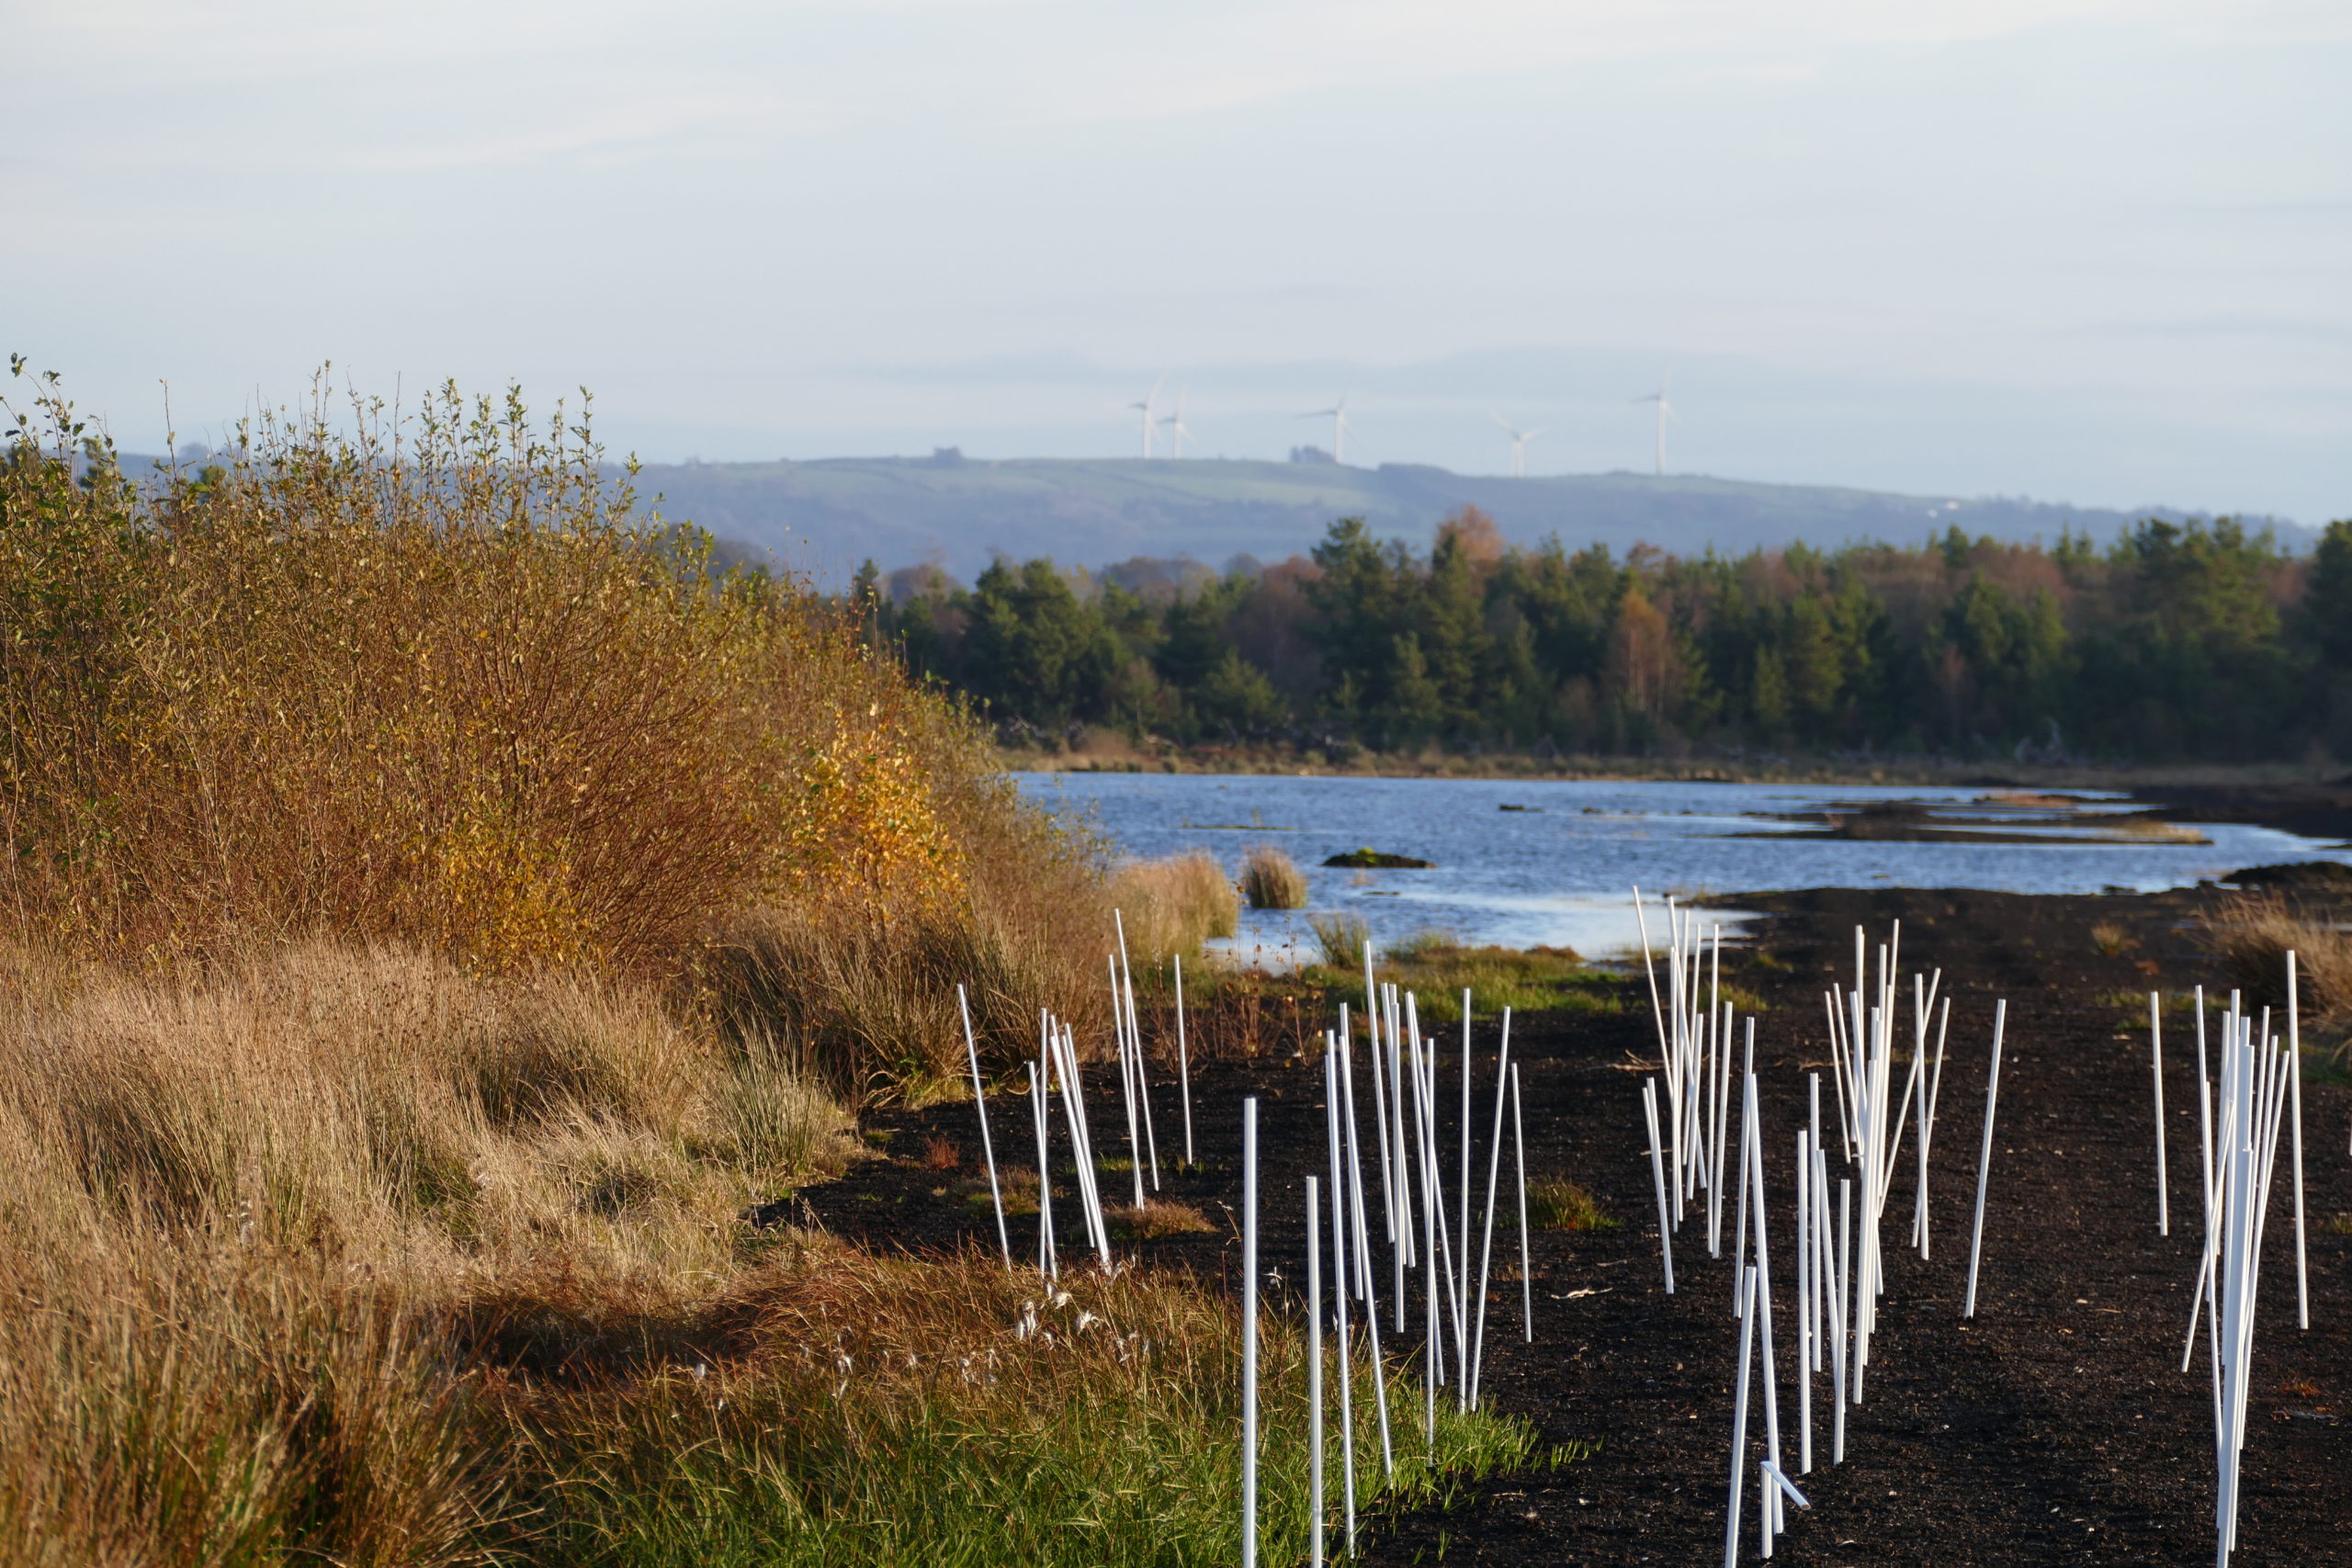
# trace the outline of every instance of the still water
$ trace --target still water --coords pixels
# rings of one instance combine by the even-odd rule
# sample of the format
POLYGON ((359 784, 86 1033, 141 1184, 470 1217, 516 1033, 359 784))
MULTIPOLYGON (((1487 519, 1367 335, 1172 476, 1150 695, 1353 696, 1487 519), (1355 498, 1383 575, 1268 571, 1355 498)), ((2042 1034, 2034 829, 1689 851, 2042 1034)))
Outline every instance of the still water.
POLYGON ((1962 887, 2038 893, 2161 890, 2220 877, 2241 866, 2304 859, 2352 860, 2352 854, 2276 829, 2185 822, 2211 841, 2204 844, 2133 841, 2101 837, 2098 819, 2121 797, 2077 791, 2075 807, 2052 813, 1984 790, 1901 787, 1558 781, 1552 782, 1094 773, 1019 774, 1023 793, 1049 808, 1091 824, 1126 855, 1148 858, 1204 850, 1232 870, 1252 844, 1277 845, 1306 872, 1311 902, 1306 914, 1245 911, 1236 954, 1278 964, 1312 939, 1305 915, 1336 910, 1362 916, 1378 942, 1434 929, 1477 942, 1566 945, 1591 955, 1621 952, 1637 941, 1630 888, 1687 897, 1817 886, 1962 887), (1791 836, 1823 822, 1823 807, 1874 801, 1923 803, 1945 828, 2034 834, 2032 843, 1859 841, 1791 836), (1326 857, 1364 847, 1434 862, 1432 870, 1363 871, 1322 867, 1326 857))

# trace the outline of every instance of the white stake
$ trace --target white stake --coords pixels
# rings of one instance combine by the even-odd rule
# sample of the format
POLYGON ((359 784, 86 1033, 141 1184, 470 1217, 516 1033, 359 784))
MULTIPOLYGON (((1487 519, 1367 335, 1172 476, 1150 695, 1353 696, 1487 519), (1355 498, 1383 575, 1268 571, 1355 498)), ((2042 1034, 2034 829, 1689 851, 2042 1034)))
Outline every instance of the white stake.
POLYGON ((1117 955, 1107 955, 1124 1104, 1129 1139, 1135 1209, 1141 1211, 1146 1201, 1143 1181, 1145 1160, 1138 1120, 1136 1100, 1136 1064, 1131 1052, 1125 1011, 1121 997, 1117 955))
POLYGON ((1001 1193, 993 1156, 976 1044, 965 987, 959 983, 956 988, 960 1012, 966 1035, 977 1111, 982 1136, 992 1201, 1002 1255, 1009 1269, 1012 1265, 1001 1193))
POLYGON ((1526 1198, 1521 1087, 1518 1063, 1511 1064, 1512 1094, 1512 1125, 1518 1194, 1519 1235, 1521 1253, 1522 1315, 1525 1343, 1532 1344, 1532 1265, 1526 1198))
POLYGON ((1645 1079, 1643 1091, 1644 1104, 1650 1142, 1650 1154, 1657 1204, 1666 1294, 1675 1293, 1671 1255, 1671 1227, 1664 1179, 1655 1079, 1645 1079))
POLYGON ((2308 1282, 2305 1241, 2305 1222, 2301 1083, 2301 1074, 2300 1041, 2297 954, 2291 950, 2287 954, 2288 982, 2289 1044, 2288 1063, 2296 1244, 2299 1326, 2305 1331, 2309 1329, 2308 1282))
POLYGON ((1963 1316, 1972 1318, 1974 1314, 1986 1190, 1995 1131, 1995 1120, 2006 1010, 2006 999, 1997 1003, 1980 1161, 1980 1173, 1972 1235, 1971 1257, 1963 1316))
MULTIPOLYGON (((1466 1285, 1470 1209, 1472 1133, 1472 1086, 1474 1072, 1471 991, 1464 988, 1460 1116, 1459 1120, 1458 1235, 1463 1243, 1462 1266, 1455 1269, 1449 1258, 1448 1273, 1453 1285, 1457 1352, 1467 1349, 1468 1308, 1466 1285)), ((1462 1391, 1466 1402, 1466 1379, 1462 1391)), ((1457 1355, 1457 1367, 1464 1363, 1457 1355)))
POLYGON ((1930 1146, 1934 1136, 1951 1009, 1951 999, 1947 996, 1942 1001, 1939 1016, 1936 1060, 1928 1094, 1927 1117, 1922 1124, 1917 1224, 1918 1246, 1923 1261, 1931 1258, 1931 1231, 1930 1208, 1928 1198, 1930 1146))
POLYGON ((1343 1175, 1339 1084, 1340 1065, 1327 1032, 1325 1064, 1331 1184, 1333 1268, 1333 1291, 1340 1392, 1340 1404, 1346 1547, 1352 1557, 1356 1527, 1352 1367, 1349 1338, 1347 1303, 1351 1279, 1348 1239, 1350 1230, 1344 1192, 1350 1184, 1343 1175))
POLYGON ((1851 1180, 1841 1177, 1839 1186, 1838 1256, 1838 1277, 1835 1303, 1837 1332, 1833 1367, 1835 1402, 1832 1463, 1842 1464, 1844 1458, 1849 1358, 1851 1337, 1851 1180))
POLYGON ((1123 916, 1114 909, 1118 942, 1119 982, 1124 991, 1127 1042, 1133 1053, 1136 1096, 1140 1101, 1146 1149, 1149 1156, 1153 1191, 1160 1190, 1161 1183, 1156 1151, 1156 1134, 1153 1128, 1148 1074, 1127 947, 1125 937, 1123 916))
POLYGON ((1823 994, 1827 1017, 1833 1071, 1841 1135, 1841 1150, 1849 1164, 1852 1158, 1853 1140, 1848 1112, 1848 1080, 1850 1070, 1849 1053, 1845 1046, 1840 988, 1833 985, 1831 991, 1823 994))
POLYGON ((1310 1503, 1310 1568, 1320 1568, 1324 1562, 1325 1501, 1325 1458, 1319 1212, 1317 1178, 1308 1174, 1305 1179, 1306 1240, 1310 1503))
POLYGON ((1434 1435, 1437 1391, 1441 1381, 1442 1337, 1439 1333, 1438 1249, 1435 1230, 1442 1202, 1436 1179, 1434 1077, 1437 1042, 1431 1038, 1426 1056, 1417 1040, 1412 1045, 1418 1156, 1423 1182, 1422 1224, 1423 1239, 1425 1464, 1434 1466, 1434 1435))
POLYGON ((1242 1568, 1253 1568, 1257 1561, 1258 1399, 1258 1274, 1257 1267, 1258 1101, 1254 1097, 1244 1100, 1243 1110, 1242 1363, 1242 1568))
POLYGON ((1732 1015, 1729 1003, 1711 1024, 1714 1048, 1713 1082, 1714 1119, 1711 1142, 1712 1175, 1710 1192, 1710 1256, 1720 1257, 1720 1239, 1726 1159, 1726 1135, 1728 1125, 1730 1038, 1732 1015))
MULTIPOLYGON (((1766 1412, 1768 1457, 1777 1465, 1781 1456, 1777 1408, 1777 1380, 1773 1350, 1762 1129, 1757 1077, 1748 1073, 1745 1091, 1758 1134, 1751 1142, 1751 1166, 1747 1176, 1754 1188, 1753 1215, 1757 1283, 1756 1307, 1761 1359, 1760 1375, 1766 1412)), ((1763 1506, 1771 1529, 1777 1531, 1781 1516, 1778 1499, 1769 1494, 1763 1506)))
POLYGON ((1478 1393, 1483 1358, 1483 1334, 1488 1289, 1494 1215, 1498 1190, 1502 1122, 1509 1088, 1510 1008, 1505 1007, 1498 1066, 1497 1101, 1490 1140, 1490 1164, 1479 1275, 1476 1318, 1474 1329, 1469 1381, 1469 1399, 1472 1409, 1478 1408, 1478 1393))
MULTIPOLYGON (((1345 1096, 1351 1183, 1355 1194, 1355 1251, 1364 1304, 1364 1324, 1382 1442, 1385 1475, 1393 1477, 1395 1469, 1393 1445, 1385 1382, 1385 1363, 1379 1348, 1377 1298, 1368 1260, 1370 1248, 1364 1206, 1362 1150, 1351 1093, 1345 1096)), ((1374 1053, 1374 1077, 1378 1081, 1377 1054, 1374 1053)), ((1342 1059, 1343 1074, 1349 1065, 1342 1059)))
POLYGON ((1088 1132, 1081 1081, 1076 1066, 1074 1038, 1066 1026, 1053 1032, 1054 1064, 1060 1081, 1089 1238, 1097 1250, 1099 1261, 1107 1273, 1113 1261, 1103 1218, 1095 1167, 1088 1132))
POLYGON ((1182 1089, 1185 1139, 1185 1164, 1188 1168, 1195 1167, 1193 1122, 1189 1085, 1189 1062, 1184 1013, 1181 955, 1173 956, 1175 1013, 1180 1052, 1180 1078, 1182 1089))
POLYGON ((1038 1267, 1040 1275, 1049 1280, 1057 1279, 1050 1196, 1049 1122, 1046 1100, 1046 1084, 1035 1063, 1026 1063, 1033 1124, 1037 1148, 1039 1224, 1038 1267))
POLYGON ((1134 1059, 1137 1099, 1140 1102, 1147 1152, 1149 1157, 1153 1191, 1159 1191, 1162 1186, 1158 1161, 1147 1064, 1140 1031, 1139 1016, 1135 998, 1131 970, 1126 968, 1123 942, 1122 964, 1129 1039, 1134 1059))
MULTIPOLYGON (((1651 945, 1647 931, 1645 907, 1637 885, 1633 890, 1644 953, 1645 963, 1662 1062, 1668 1054, 1666 1022, 1666 1010, 1661 1001, 1657 986, 1651 945)), ((1466 1236, 1466 1212, 1464 1225, 1466 1236)))
POLYGON ((2169 1235, 2165 1123, 2165 1119, 2160 993, 2152 991, 2149 998, 2151 1028, 2154 1110, 2156 1157, 2156 1190, 2160 1236, 2169 1235))
POLYGON ((1389 1136, 1394 1145, 1397 1186, 1397 1228, 1393 1249, 1393 1290, 1396 1331, 1401 1336, 1407 1328, 1405 1279, 1407 1267, 1413 1261, 1411 1175, 1406 1157, 1405 1115, 1406 1102, 1402 1074, 1404 1060, 1392 987, 1387 988, 1391 1005, 1387 1013, 1386 1039, 1392 1100, 1389 1136))
POLYGON ((1799 1465, 1802 1472, 1809 1473, 1812 1468, 1812 1415, 1811 1399, 1814 1350, 1812 1252, 1813 1235, 1810 1207, 1811 1167, 1807 1132, 1801 1130, 1796 1135, 1796 1261, 1798 1315, 1796 1329, 1796 1354, 1800 1397, 1800 1437, 1799 1465))
MULTIPOLYGON (((1793 1502, 1799 1508, 1809 1508, 1809 1502, 1774 1461, 1768 1459, 1759 1462, 1759 1488, 1772 1506, 1765 1511, 1781 1519, 1779 1529, 1785 1530, 1785 1503, 1793 1502)), ((1769 1529, 1763 1532, 1763 1557, 1772 1556, 1774 1531, 1769 1529)))
POLYGON ((1736 1568, 1745 1482, 1748 1399, 1756 1314, 1752 1307, 1757 1294, 1754 1269, 1746 1267, 1741 1272, 1736 1312, 1741 1325, 1734 1397, 1735 1401, 1724 1552, 1724 1568, 1736 1568))
POLYGON ((1361 1145, 1353 1090, 1352 1060, 1350 1046, 1347 1008, 1342 1005, 1339 1037, 1339 1067, 1347 1160, 1347 1180, 1352 1230, 1350 1242, 1353 1288, 1357 1299, 1369 1303, 1372 1299, 1368 1231, 1368 1209, 1363 1176, 1361 1145))
MULTIPOLYGON (((1397 1214, 1394 1180, 1390 1168, 1390 1150, 1387 1133, 1388 1122, 1380 1030, 1377 990, 1374 984, 1371 944, 1366 941, 1363 949, 1364 966, 1366 1002, 1363 1016, 1366 1032, 1365 1052, 1371 1070, 1374 1097, 1374 1111, 1380 1132, 1380 1153, 1385 1237, 1393 1246, 1397 1242, 1397 1214)), ((1347 1026, 1343 1012, 1342 1030, 1347 1026)))
MULTIPOLYGON (((1757 1134, 1744 1093, 1741 1098, 1740 1137, 1737 1156, 1738 1205, 1733 1236, 1735 1269, 1747 1258, 1749 1182, 1747 1178, 1751 1142, 1757 1134)), ((1743 1085, 1754 1070, 1754 1041, 1755 1021, 1752 1016, 1747 1021, 1744 1063, 1740 1081, 1743 1085)), ((1735 1311, 1738 1311, 1736 1273, 1735 1279, 1735 1311)))
POLYGON ((1836 1337, 1836 1245, 1831 1227, 1826 1151, 1815 1143, 1811 1149, 1812 1168, 1808 1175, 1814 1236, 1813 1260, 1814 1280, 1814 1370, 1817 1372, 1826 1371, 1830 1359, 1829 1345, 1836 1337))

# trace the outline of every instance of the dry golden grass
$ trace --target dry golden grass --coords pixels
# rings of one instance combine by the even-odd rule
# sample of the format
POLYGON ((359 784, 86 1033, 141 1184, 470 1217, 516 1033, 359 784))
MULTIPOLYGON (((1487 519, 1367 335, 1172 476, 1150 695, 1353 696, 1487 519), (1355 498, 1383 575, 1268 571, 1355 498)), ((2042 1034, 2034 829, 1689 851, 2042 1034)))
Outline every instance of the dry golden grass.
POLYGON ((1240 882, 1240 891, 1251 908, 1264 909, 1300 909, 1307 904, 1307 886, 1304 874, 1288 854, 1272 845, 1254 845, 1246 852, 1240 882))
POLYGON ((2209 845, 2211 841, 2209 837, 2194 828, 2153 818, 2128 818, 2105 828, 2105 836, 2124 840, 2189 845, 2209 845))
POLYGON ((1174 1201, 1148 1201, 1141 1206, 1119 1205, 1106 1210, 1106 1216, 1120 1235, 1131 1239, 1156 1239, 1181 1235, 1211 1233, 1215 1227, 1195 1207, 1174 1201))
POLYGON ((1109 898, 1123 916, 1132 960, 1137 964, 1157 963, 1171 954, 1193 954, 1207 939, 1231 937, 1238 930, 1240 896, 1213 856, 1197 852, 1159 860, 1129 863, 1118 868, 1110 881, 1109 898))
POLYGON ((307 944, 198 976, 132 977, 12 952, 0 970, 0 1561, 139 1564, 275 1562, 291 1547, 355 1564, 472 1562, 504 1509, 453 1359, 452 1313, 551 1273, 674 1296, 735 1269, 730 1234, 745 1203, 850 1158, 842 1112, 776 1066, 674 1023, 647 994, 545 975, 530 981, 471 976, 437 956, 307 944))
POLYGON ((768 1036, 794 1042, 807 1070, 838 1097, 852 1100, 899 1099, 915 1104, 967 1087, 965 1036, 955 987, 965 985, 984 1065, 1001 1066, 1032 1055, 1040 1009, 1073 1022, 1085 1053, 1106 1049, 1108 1005, 1101 956, 1114 938, 1100 886, 1086 865, 1038 857, 1009 874, 992 868, 987 879, 1007 883, 1001 893, 945 914, 902 914, 883 904, 813 903, 739 916, 701 956, 701 992, 732 1035, 748 1041, 768 1036))
POLYGON ((2092 943, 2096 950, 2103 955, 2116 956, 2137 945, 2125 928, 2113 922, 2102 921, 2094 923, 2088 930, 2092 943))
MULTIPOLYGON (((1057 1294, 988 1255, 949 1261, 879 1258, 808 1232, 754 1233, 738 1218, 748 1201, 853 1155, 839 1115, 780 1064, 669 1018, 646 993, 552 979, 470 976, 441 958, 311 945, 191 977, 132 977, 13 957, 0 980, 0 1562, 154 1568, 318 1560, 388 1568, 487 1562, 654 1565, 745 1555, 788 1564, 933 1561, 952 1543, 990 1542, 976 1562, 1153 1562, 1170 1532, 1230 1554, 1236 1342, 1231 1303, 1180 1277, 1071 1275, 1057 1294)), ((1478 1416, 1441 1431, 1448 1462, 1491 1465, 1528 1452, 1524 1428, 1478 1416)), ((1297 1404, 1298 1336, 1277 1316, 1268 1325, 1269 1411, 1297 1404)), ((1276 1540, 1303 1533, 1303 1475, 1277 1458, 1267 1483, 1276 1540)), ((1156 1203, 1136 1218, 1148 1235, 1203 1227, 1196 1212, 1156 1203)), ((1013 1214, 1034 1209, 1035 1176, 1007 1170, 1013 1214)))
POLYGON ((2256 999, 2282 1006, 2286 998, 2286 954, 2296 954, 2299 1001, 2307 1043, 2333 1040, 2339 1059, 2352 1047, 2352 933, 2276 894, 2242 894, 2224 902, 2206 923, 2206 942, 2218 953, 2235 986, 2256 999))

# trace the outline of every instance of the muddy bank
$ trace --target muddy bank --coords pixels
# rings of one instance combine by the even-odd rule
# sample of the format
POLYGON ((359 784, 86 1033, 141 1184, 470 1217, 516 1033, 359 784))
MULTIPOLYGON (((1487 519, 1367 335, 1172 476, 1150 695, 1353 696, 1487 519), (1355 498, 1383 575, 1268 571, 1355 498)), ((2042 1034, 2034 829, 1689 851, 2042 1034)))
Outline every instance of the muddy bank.
POLYGON ((2342 844, 2352 840, 2352 774, 2329 784, 2167 785, 2135 790, 2133 798, 2182 819, 2249 824, 2270 827, 2342 844))

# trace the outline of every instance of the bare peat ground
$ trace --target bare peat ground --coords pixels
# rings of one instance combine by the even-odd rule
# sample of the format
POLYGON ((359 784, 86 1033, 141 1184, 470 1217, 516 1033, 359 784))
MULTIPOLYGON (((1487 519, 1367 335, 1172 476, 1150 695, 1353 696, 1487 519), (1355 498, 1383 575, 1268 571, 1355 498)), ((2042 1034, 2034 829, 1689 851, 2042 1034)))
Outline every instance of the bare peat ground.
MULTIPOLYGON (((1878 939, 1900 917, 1905 966, 1942 966, 1954 1019, 1930 1174, 1933 1258, 1906 1250, 1916 1167, 1905 1159, 1887 1207, 1888 1278, 1862 1405, 1849 1412, 1847 1463, 1829 1467, 1826 1381, 1815 1386, 1813 1511, 1795 1515, 1775 1557, 1792 1564, 2200 1563, 2213 1553, 2211 1397, 2205 1362, 2179 1371, 2199 1235, 2194 1041, 2182 1014, 2167 1018, 2166 1066, 2173 1234, 2156 1235, 2145 991, 2227 984, 2193 936, 2211 891, 2087 899, 1902 890, 1742 897, 1771 916, 1724 976, 1764 999, 1756 1053, 1763 1091, 1783 1442, 1793 1472, 1797 1447, 1790 1184, 1806 1068, 1823 1071, 1825 1123, 1837 1148, 1819 994, 1834 973, 1850 982, 1853 925, 1878 939), (2009 1010, 1977 1318, 1961 1321, 1993 1002, 2006 996, 2009 1010), (2132 946, 2102 953, 2089 933, 2095 921, 2120 926, 2132 946)), ((1392 1520, 1364 1544, 1368 1562, 1621 1563, 1721 1561, 1735 1338, 1727 1264, 1706 1257, 1703 1220, 1686 1219, 1676 1239, 1678 1294, 1664 1295, 1639 1086, 1657 1041, 1644 996, 1624 1013, 1521 1018, 1512 1042, 1525 1078, 1529 1170, 1585 1182, 1623 1229, 1534 1235, 1535 1343, 1521 1344, 1516 1280, 1498 1280, 1489 1310, 1485 1388, 1496 1407, 1530 1417, 1549 1440, 1599 1445, 1588 1459, 1472 1486, 1453 1508, 1392 1520)), ((2291 1195, 2284 1154, 2266 1242, 2237 1562, 2352 1562, 2352 1239, 2329 1223, 2352 1213, 2351 1094, 2339 1081, 2307 1085, 2304 1110, 2312 1329, 2296 1328, 2291 1195)), ((1170 1083, 1157 1086, 1163 1198, 1192 1203, 1216 1231, 1148 1244, 1148 1258, 1232 1280, 1240 1099, 1261 1097, 1263 1258, 1286 1290, 1299 1274, 1301 1179, 1324 1167, 1320 1066, 1262 1058, 1200 1065, 1193 1078, 1199 1170, 1175 1169, 1182 1133, 1170 1083)), ((968 1104, 869 1117, 893 1153, 808 1196, 821 1222, 876 1245, 930 1247, 995 1236, 986 1206, 967 1199, 977 1150, 968 1104), (911 1158, 932 1136, 958 1144, 967 1163, 952 1173, 911 1158)), ((1098 1151, 1125 1146, 1113 1072, 1097 1067, 1091 1098, 1098 1151)), ((1000 1160, 1035 1164, 1025 1103, 991 1105, 1000 1160)), ((1480 1197, 1495 1030, 1478 1024, 1480 1197)), ((1034 1221, 1013 1222, 1015 1257, 1034 1256, 1034 1221)), ((1516 1263, 1516 1235, 1498 1226, 1496 1264, 1516 1263)), ((1065 1248, 1075 1230, 1075 1203, 1057 1196, 1065 1248)), ((1416 1353, 1419 1337, 1383 1334, 1391 1352, 1416 1353)), ((1440 1098, 1458 1105, 1459 1081, 1448 1062, 1440 1098)), ((1756 1555, 1752 1491, 1742 1556, 1756 1555)))

